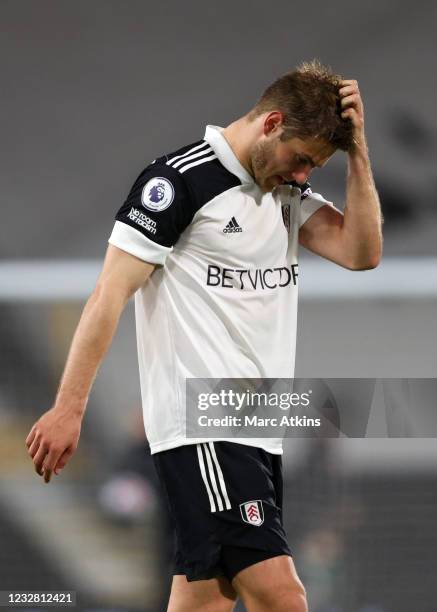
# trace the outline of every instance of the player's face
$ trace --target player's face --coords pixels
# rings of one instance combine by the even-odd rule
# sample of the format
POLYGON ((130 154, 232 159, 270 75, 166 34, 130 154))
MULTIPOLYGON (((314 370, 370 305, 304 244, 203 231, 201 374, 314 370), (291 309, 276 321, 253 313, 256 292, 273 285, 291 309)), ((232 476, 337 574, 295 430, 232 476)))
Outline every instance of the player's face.
POLYGON ((250 156, 251 169, 256 182, 264 192, 272 191, 277 186, 289 181, 295 181, 302 184, 307 180, 314 167, 323 167, 336 150, 328 143, 315 139, 307 139, 303 140, 296 137, 284 141, 280 140, 280 134, 275 133, 263 138, 254 147, 250 156))

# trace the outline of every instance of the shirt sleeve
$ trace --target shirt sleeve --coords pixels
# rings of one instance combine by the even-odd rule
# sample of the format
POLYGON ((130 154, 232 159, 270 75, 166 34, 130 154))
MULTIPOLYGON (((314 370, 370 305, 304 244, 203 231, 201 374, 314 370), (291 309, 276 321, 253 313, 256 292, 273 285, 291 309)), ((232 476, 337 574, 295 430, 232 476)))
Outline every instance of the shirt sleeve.
POLYGON ((301 196, 300 219, 300 227, 320 208, 325 205, 333 206, 332 202, 326 200, 322 195, 317 193, 313 193, 310 187, 307 187, 305 191, 302 192, 301 196))
POLYGON ((166 257, 172 250, 180 235, 190 222, 193 215, 190 194, 183 178, 178 171, 168 166, 164 163, 152 163, 140 175, 135 182, 125 202, 117 213, 114 227, 109 239, 109 243, 143 260, 153 264, 164 264, 166 257))

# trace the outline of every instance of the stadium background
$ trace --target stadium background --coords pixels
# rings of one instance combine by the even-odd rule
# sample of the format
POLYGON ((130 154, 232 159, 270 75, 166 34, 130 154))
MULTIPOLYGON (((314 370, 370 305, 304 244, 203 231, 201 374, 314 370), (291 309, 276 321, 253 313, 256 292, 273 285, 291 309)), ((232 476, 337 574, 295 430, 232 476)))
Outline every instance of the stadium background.
MULTIPOLYGON (((402 3, 385 0, 377 3, 313 2, 309 5, 285 2, 186 2, 1 0, 0 6, 2 107, 0 267, 0 590, 77 590, 79 610, 159 610, 168 559, 168 530, 145 451, 141 422, 132 305, 124 313, 117 336, 94 387, 78 452, 60 479, 46 487, 33 472, 23 441, 34 418, 50 406, 82 304, 96 277, 116 211, 141 168, 159 154, 201 137, 206 123, 224 125, 245 112, 271 80, 304 59, 319 58, 349 78, 358 78, 365 104, 367 132, 375 176, 385 216, 384 263, 375 271, 351 274, 302 253, 297 375, 309 377, 433 377, 437 368, 436 283, 437 96, 434 73, 436 6, 433 2, 402 3)), ((437 603, 436 446, 434 439, 388 439, 381 437, 355 440, 287 440, 285 457, 286 489, 285 520, 298 567, 307 587, 312 612, 435 612, 437 603)), ((313 174, 313 188, 341 206, 344 200, 345 158, 338 153, 326 168, 313 174)))

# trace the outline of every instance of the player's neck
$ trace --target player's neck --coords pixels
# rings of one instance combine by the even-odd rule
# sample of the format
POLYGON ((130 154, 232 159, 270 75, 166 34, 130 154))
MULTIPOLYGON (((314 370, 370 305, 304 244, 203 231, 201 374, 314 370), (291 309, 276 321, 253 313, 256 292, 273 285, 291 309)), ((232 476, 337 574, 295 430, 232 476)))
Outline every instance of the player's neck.
POLYGON ((248 117, 242 117, 227 126, 222 133, 235 155, 243 167, 253 176, 252 168, 250 162, 250 153, 257 139, 256 126, 253 122, 249 122, 248 117))

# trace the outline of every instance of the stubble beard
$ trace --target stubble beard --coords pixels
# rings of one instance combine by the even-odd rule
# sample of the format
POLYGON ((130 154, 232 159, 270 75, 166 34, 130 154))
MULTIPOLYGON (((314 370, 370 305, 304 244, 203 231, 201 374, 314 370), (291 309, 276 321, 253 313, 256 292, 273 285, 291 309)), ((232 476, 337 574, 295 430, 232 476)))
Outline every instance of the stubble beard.
POLYGON ((266 179, 268 178, 264 171, 267 166, 270 159, 272 159, 275 147, 274 143, 272 142, 263 141, 258 143, 253 147, 250 158, 255 181, 264 192, 273 190, 266 185, 266 179))

